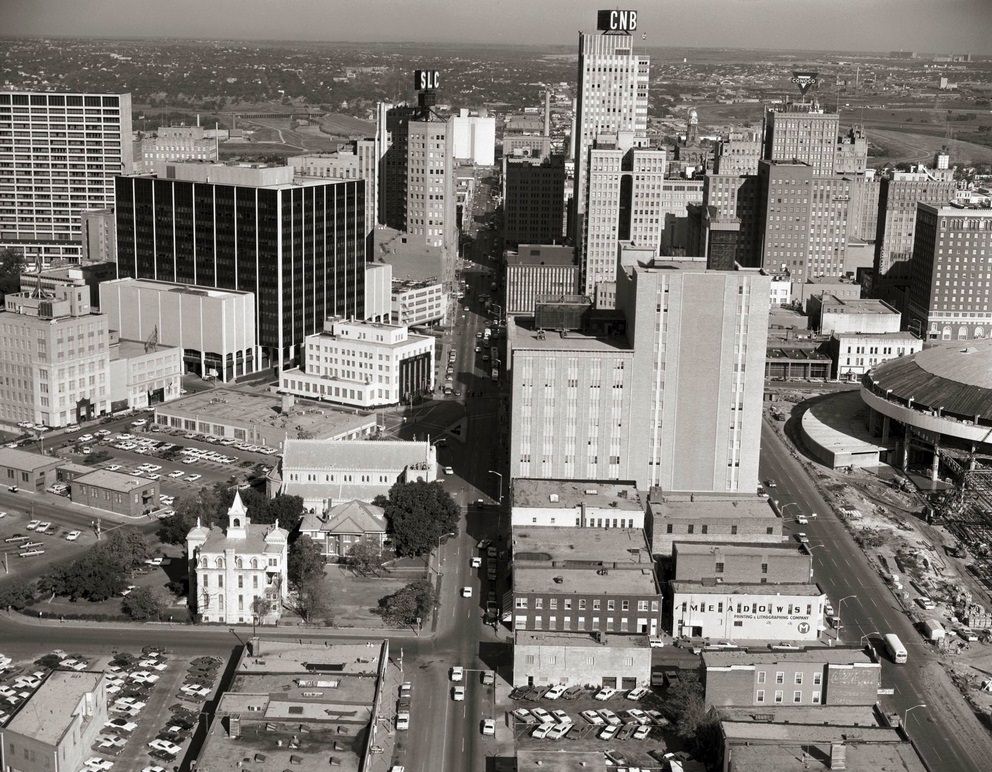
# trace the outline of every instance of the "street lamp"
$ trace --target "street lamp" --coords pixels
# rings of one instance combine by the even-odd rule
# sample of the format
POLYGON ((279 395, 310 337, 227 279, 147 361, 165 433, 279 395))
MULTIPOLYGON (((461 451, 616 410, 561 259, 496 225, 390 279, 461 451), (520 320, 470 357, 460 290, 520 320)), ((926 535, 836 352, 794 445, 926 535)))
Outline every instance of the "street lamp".
POLYGON ((437 557, 438 564, 436 569, 439 576, 442 575, 441 568, 441 540, 446 537, 451 537, 455 536, 455 532, 448 532, 438 536, 437 557))
MULTIPOLYGON (((780 514, 784 517, 786 510, 789 506, 795 506, 799 509, 799 504, 795 502, 789 502, 779 506, 779 510, 780 514)), ((800 512, 801 514, 801 509, 800 512)))
POLYGON ((925 708, 928 706, 924 703, 920 703, 909 708, 904 712, 902 724, 905 731, 908 731, 907 726, 907 722, 909 713, 914 710, 918 708, 925 708))
POLYGON ((493 470, 489 470, 489 473, 495 475, 499 478, 498 497, 498 502, 501 506, 502 500, 502 489, 503 475, 500 473, 493 470))
POLYGON ((859 644, 863 647, 866 645, 865 641, 875 635, 879 635, 880 634, 878 630, 863 634, 859 640, 859 644))
POLYGON ((842 607, 844 602, 858 596, 854 594, 849 594, 851 595, 845 596, 838 600, 837 613, 837 623, 836 628, 838 642, 840 638, 840 632, 843 627, 842 616, 842 607))

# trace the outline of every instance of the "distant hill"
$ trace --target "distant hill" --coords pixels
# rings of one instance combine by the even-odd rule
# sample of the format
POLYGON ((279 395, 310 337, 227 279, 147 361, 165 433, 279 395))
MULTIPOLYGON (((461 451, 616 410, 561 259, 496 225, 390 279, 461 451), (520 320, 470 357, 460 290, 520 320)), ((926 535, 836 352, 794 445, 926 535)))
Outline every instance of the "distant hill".
POLYGON ((351 137, 360 137, 373 136, 375 132, 375 123, 347 115, 334 113, 320 119, 319 127, 321 131, 329 135, 351 137))

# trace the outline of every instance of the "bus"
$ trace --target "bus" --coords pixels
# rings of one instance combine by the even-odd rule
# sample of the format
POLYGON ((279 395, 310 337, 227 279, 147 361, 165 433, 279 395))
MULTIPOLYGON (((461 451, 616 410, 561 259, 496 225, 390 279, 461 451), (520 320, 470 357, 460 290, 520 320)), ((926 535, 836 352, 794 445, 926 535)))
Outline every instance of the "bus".
POLYGON ((903 664, 907 662, 908 658, 908 654, 906 649, 897 635, 890 633, 883 636, 883 640, 886 648, 892 660, 897 664, 903 664))

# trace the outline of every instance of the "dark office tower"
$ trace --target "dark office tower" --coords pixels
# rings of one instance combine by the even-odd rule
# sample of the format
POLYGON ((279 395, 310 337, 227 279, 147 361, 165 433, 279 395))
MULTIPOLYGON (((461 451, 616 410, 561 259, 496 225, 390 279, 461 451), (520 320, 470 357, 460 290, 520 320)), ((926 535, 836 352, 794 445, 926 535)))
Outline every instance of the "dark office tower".
POLYGON ((564 191, 566 176, 563 156, 555 155, 542 160, 538 158, 504 158, 504 205, 505 211, 504 240, 507 248, 514 249, 520 244, 561 244, 563 239, 564 215, 564 191))
POLYGON ((760 258, 757 245, 757 234, 758 176, 754 174, 719 173, 707 175, 704 180, 702 209, 696 210, 701 219, 698 226, 703 239, 695 254, 713 259, 708 267, 729 270, 737 263, 746 267, 760 267, 760 258))
POLYGON ((381 151, 379 170, 379 221, 388 227, 403 231, 407 229, 407 176, 409 133, 409 122, 417 117, 417 108, 403 105, 392 107, 382 104, 380 111, 380 122, 385 121, 385 129, 379 128, 381 151))
POLYGON ((813 169, 809 164, 797 162, 780 162, 763 160, 759 163, 758 176, 758 216, 760 265, 769 272, 778 273, 786 271, 805 280, 809 242, 810 203, 813 169))
POLYGON ((151 176, 117 177, 116 190, 119 276, 254 292, 261 361, 257 368, 276 367, 282 369, 297 363, 305 336, 322 331, 325 319, 331 316, 362 318, 364 309, 365 218, 363 180, 326 181, 313 179, 294 184, 292 167, 234 167, 215 164, 192 163, 167 165, 164 179, 151 176))

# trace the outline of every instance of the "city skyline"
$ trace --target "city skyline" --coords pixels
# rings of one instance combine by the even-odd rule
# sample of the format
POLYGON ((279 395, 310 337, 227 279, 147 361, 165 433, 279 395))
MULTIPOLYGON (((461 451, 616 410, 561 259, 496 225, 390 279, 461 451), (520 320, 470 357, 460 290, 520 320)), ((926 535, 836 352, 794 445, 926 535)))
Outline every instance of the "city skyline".
MULTIPOLYGON (((547 0, 536 14, 524 0, 510 0, 484 7, 469 6, 448 0, 425 0, 399 5, 389 0, 371 0, 361 5, 361 14, 348 15, 351 3, 293 0, 289 7, 266 0, 217 0, 208 6, 184 0, 164 5, 143 0, 89 0, 83 3, 68 3, 63 0, 5 0, 4 9, 6 36, 130 38, 135 37, 172 37, 184 39, 293 40, 312 42, 406 42, 571 45, 578 30, 590 31, 593 13, 603 2, 547 0)), ((697 0, 691 4, 680 0, 659 0, 638 10, 642 47, 722 47, 776 50, 845 51, 882 51, 906 49, 933 52, 951 51, 992 54, 992 42, 984 32, 992 27, 992 5, 981 0, 946 0, 938 4, 921 0, 841 0, 828 4, 807 0, 697 0), (789 44, 781 46, 768 45, 771 39, 789 44)))

